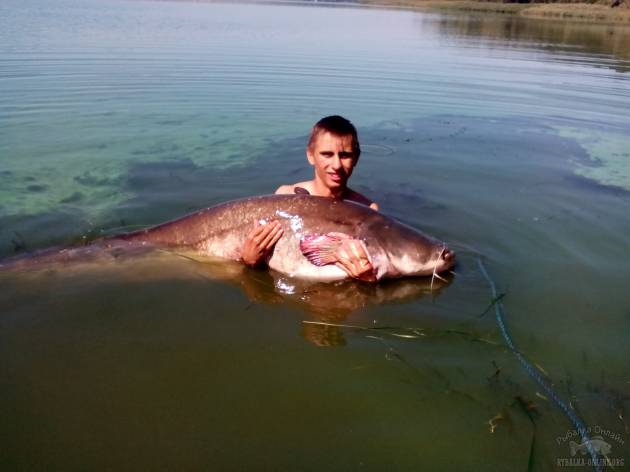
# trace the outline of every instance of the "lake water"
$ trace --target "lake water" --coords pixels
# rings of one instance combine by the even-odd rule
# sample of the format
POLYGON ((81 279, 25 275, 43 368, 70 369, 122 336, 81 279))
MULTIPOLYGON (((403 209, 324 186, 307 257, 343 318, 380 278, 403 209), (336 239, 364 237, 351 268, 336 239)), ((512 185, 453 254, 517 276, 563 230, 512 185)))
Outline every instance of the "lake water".
POLYGON ((272 192, 278 185, 310 177, 303 150, 310 126, 323 115, 342 114, 357 124, 364 152, 352 181, 388 213, 449 242, 460 254, 455 277, 438 289, 425 280, 404 280, 373 287, 356 284, 301 286, 263 271, 251 271, 232 264, 204 265, 168 254, 26 273, 0 274, 0 468, 8 470, 480 470, 552 470, 561 458, 570 458, 571 423, 539 390, 504 345, 491 311, 484 314, 493 296, 476 263, 480 252, 504 297, 507 323, 519 348, 546 371, 558 391, 611 446, 610 459, 630 461, 630 371, 630 30, 615 27, 319 4, 256 4, 71 0, 4 0, 0 5, 0 257, 158 223, 227 199, 272 192))

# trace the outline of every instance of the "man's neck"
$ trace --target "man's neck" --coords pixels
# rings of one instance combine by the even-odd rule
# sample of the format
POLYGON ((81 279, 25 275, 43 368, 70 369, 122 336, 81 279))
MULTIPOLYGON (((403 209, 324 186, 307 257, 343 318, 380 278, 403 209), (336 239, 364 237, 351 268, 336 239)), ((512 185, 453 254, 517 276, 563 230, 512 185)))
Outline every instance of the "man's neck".
POLYGON ((347 187, 340 187, 337 189, 331 189, 327 187, 321 182, 318 180, 313 180, 313 187, 315 191, 315 195, 320 196, 332 198, 343 199, 347 193, 347 187))

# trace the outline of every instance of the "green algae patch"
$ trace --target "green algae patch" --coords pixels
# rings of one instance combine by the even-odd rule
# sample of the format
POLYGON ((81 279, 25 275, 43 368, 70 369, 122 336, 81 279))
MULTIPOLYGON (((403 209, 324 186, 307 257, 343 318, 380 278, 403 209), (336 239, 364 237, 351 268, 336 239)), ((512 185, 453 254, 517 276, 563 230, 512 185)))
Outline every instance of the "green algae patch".
POLYGON ((93 219, 124 205, 138 193, 144 191, 145 178, 130 180, 130 172, 139 165, 177 163, 212 169, 218 173, 225 173, 234 168, 247 167, 260 157, 261 150, 268 149, 273 141, 281 137, 277 130, 262 126, 255 127, 243 120, 237 123, 227 117, 221 120, 189 116, 169 119, 164 115, 141 115, 128 118, 126 123, 106 122, 91 126, 77 122, 53 123, 46 127, 32 128, 14 125, 1 137, 6 139, 0 147, 0 154, 12 157, 2 161, 0 168, 0 216, 17 215, 35 215, 63 207, 69 210, 78 210, 93 219), (67 132, 68 127, 82 131, 71 135, 67 132))
POLYGON ((4 215, 19 214, 36 214, 62 206, 80 207, 91 215, 99 214, 103 210, 125 201, 130 196, 118 186, 126 171, 123 163, 114 161, 104 163, 87 157, 85 153, 71 154, 56 155, 50 154, 45 160, 31 159, 23 159, 13 166, 5 166, 5 170, 0 177, 0 199, 2 203, 0 214, 4 215))
POLYGON ((560 137, 572 139, 583 148, 590 159, 586 162, 582 159, 575 161, 575 173, 603 185, 616 187, 630 191, 630 138, 627 133, 598 130, 590 130, 568 127, 559 127, 555 127, 560 137))

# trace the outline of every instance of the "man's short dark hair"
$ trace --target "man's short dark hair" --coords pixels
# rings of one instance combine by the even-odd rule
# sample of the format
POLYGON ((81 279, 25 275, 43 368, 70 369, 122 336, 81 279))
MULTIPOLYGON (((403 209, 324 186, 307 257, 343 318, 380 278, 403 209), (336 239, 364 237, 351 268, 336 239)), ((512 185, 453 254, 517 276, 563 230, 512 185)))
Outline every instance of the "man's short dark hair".
POLYGON ((327 132, 338 137, 348 136, 352 136, 352 150, 355 158, 359 157, 361 151, 356 128, 350 121, 343 117, 338 115, 333 115, 322 118, 314 125, 311 131, 308 144, 308 149, 311 150, 319 134, 327 132))

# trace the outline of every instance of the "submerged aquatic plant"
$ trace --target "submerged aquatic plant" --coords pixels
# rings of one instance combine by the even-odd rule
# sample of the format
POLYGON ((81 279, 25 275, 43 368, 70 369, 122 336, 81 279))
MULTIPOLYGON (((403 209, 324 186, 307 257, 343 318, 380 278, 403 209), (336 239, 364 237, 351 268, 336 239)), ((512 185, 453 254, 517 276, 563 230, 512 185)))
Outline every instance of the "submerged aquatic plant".
POLYGON ((455 334, 467 338, 473 341, 497 346, 497 343, 479 336, 474 333, 461 330, 448 329, 442 330, 429 330, 422 328, 401 327, 389 326, 372 326, 368 327, 364 326, 317 321, 303 320, 302 323, 307 324, 312 324, 326 326, 332 326, 340 328, 353 329, 359 331, 371 331, 397 338, 412 340, 430 337, 434 337, 455 334))
MULTIPOLYGON (((517 358, 525 370, 530 376, 565 414, 574 426, 576 430, 580 435, 592 459, 592 463, 595 470, 599 471, 604 470, 597 459, 597 452, 592 445, 588 427, 570 404, 565 403, 554 389, 551 383, 546 376, 545 371, 535 366, 518 350, 509 333, 504 318, 501 301, 496 301, 494 304, 497 323, 507 346, 517 358)), ((484 277, 488 281, 493 298, 496 299, 498 295, 496 285, 487 271, 481 257, 478 257, 478 265, 484 277)), ((535 393, 542 398, 546 399, 546 397, 538 392, 535 393)))

